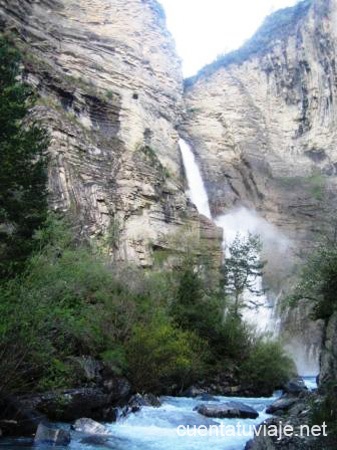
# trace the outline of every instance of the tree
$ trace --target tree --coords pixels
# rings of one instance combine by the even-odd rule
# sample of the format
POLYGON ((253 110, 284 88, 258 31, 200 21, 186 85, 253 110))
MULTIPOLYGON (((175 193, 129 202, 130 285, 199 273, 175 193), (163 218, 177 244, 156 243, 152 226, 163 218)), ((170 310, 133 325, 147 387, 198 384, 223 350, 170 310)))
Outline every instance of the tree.
POLYGON ((296 306, 300 300, 308 300, 313 306, 313 319, 322 319, 327 321, 337 309, 337 241, 335 236, 333 239, 325 238, 311 254, 308 259, 306 265, 303 267, 299 282, 295 288, 293 293, 289 299, 291 305, 296 306))
POLYGON ((263 293, 261 288, 257 284, 257 279, 262 276, 262 270, 265 264, 260 258, 260 254, 262 246, 260 238, 249 233, 247 237, 241 237, 238 233, 229 248, 229 255, 225 260, 223 268, 224 281, 226 293, 234 299, 232 310, 235 317, 240 317, 240 309, 247 307, 253 308, 259 306, 259 303, 251 297, 247 299, 244 295, 245 291, 249 292, 255 296, 259 296, 263 293))
POLYGON ((32 251, 34 244, 33 236, 35 231, 40 228, 45 220, 47 211, 47 195, 46 150, 48 146, 48 140, 46 132, 35 122, 29 119, 29 112, 35 101, 32 89, 22 82, 22 73, 20 67, 20 54, 4 38, 0 38, 0 277, 6 277, 14 275, 23 268, 25 260, 32 251))

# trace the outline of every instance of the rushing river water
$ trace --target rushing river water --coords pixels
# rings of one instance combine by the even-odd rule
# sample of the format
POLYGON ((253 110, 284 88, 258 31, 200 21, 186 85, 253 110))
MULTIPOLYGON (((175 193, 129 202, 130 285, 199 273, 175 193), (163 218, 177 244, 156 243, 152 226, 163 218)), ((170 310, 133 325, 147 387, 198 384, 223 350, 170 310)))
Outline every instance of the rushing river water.
MULTIPOLYGON (((253 436, 253 428, 269 417, 265 412, 266 407, 272 403, 281 393, 276 393, 272 398, 238 398, 218 397, 212 402, 204 402, 197 398, 188 398, 166 397, 162 398, 162 406, 158 408, 145 407, 140 411, 112 424, 105 424, 111 434, 104 444, 93 445, 85 442, 85 436, 78 433, 72 432, 72 441, 68 448, 72 450, 105 450, 109 449, 122 450, 210 450, 243 450, 247 441, 253 436), (178 436, 178 426, 190 426, 192 431, 194 425, 198 426, 203 424, 210 425, 210 421, 193 410, 195 406, 204 403, 211 403, 224 402, 231 400, 240 401, 250 406, 259 412, 259 416, 256 420, 248 419, 213 419, 218 426, 223 424, 223 436, 219 430, 218 437, 214 431, 213 436, 178 436), (239 422, 244 433, 237 432, 235 436, 228 430, 233 429, 237 430, 239 422)), ((32 446, 29 440, 0 440, 0 450, 38 449, 49 450, 56 447, 49 447, 45 445, 38 447, 32 446)), ((314 378, 305 378, 306 383, 309 389, 313 389, 317 386, 314 378)), ((64 425, 67 429, 70 425, 64 425)), ((184 432, 183 428, 180 433, 184 432)))

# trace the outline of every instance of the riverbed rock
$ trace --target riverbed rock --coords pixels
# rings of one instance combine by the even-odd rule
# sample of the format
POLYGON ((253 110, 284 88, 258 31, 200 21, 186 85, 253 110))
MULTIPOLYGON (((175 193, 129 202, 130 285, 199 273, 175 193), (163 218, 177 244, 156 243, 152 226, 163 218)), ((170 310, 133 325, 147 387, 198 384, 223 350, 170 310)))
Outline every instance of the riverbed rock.
POLYGON ((133 395, 128 402, 128 404, 122 409, 121 416, 125 417, 131 413, 139 412, 142 407, 153 407, 157 408, 161 406, 161 403, 158 397, 157 397, 152 394, 146 394, 142 395, 138 393, 134 395, 133 395))
POLYGON ((105 414, 109 414, 112 406, 110 395, 105 392, 100 388, 77 388, 79 389, 62 390, 40 394, 23 396, 20 400, 22 404, 31 409, 36 410, 47 416, 50 420, 72 422, 81 417, 90 417, 95 420, 105 420, 105 414))
POLYGON ((295 397, 284 396, 277 400, 271 405, 266 409, 267 414, 273 414, 287 411, 288 410, 297 402, 297 398, 295 397))
POLYGON ((0 427, 3 436, 33 436, 40 422, 46 420, 46 416, 21 402, 18 398, 12 397, 7 397, 0 400, 0 427))
POLYGON ((207 404, 199 405, 194 408, 198 413, 207 417, 216 418, 243 418, 241 419, 250 418, 255 419, 260 415, 257 411, 247 405, 240 402, 230 401, 230 402, 219 404, 207 404))
POLYGON ((184 397, 190 398, 194 398, 207 393, 205 389, 198 387, 194 386, 190 386, 189 388, 182 392, 181 396, 184 397))
POLYGON ((39 445, 43 444, 47 445, 56 446, 66 446, 70 444, 71 440, 70 432, 62 429, 50 424, 45 422, 46 423, 40 423, 37 429, 34 442, 39 445))
POLYGON ((283 388, 283 391, 288 394, 294 395, 298 395, 304 392, 307 392, 308 390, 303 379, 304 378, 298 377, 287 382, 283 388))
POLYGON ((108 435, 110 434, 108 429, 103 425, 89 418, 82 418, 77 420, 76 420, 72 427, 75 431, 87 434, 98 435, 108 435))

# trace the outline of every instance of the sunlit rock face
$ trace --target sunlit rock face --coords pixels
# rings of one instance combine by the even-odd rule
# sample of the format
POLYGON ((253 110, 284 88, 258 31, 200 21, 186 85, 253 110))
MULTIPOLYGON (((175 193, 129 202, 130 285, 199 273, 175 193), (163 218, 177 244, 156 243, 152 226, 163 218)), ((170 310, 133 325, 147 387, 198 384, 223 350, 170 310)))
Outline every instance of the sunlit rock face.
POLYGON ((241 204, 261 210, 264 216, 282 228, 292 239, 309 241, 311 237, 311 232, 319 229, 336 190, 337 147, 336 70, 337 28, 337 2, 333 0, 306 1, 295 7, 277 12, 268 19, 253 39, 240 50, 203 69, 198 76, 186 82, 186 112, 184 128, 192 142, 201 162, 210 197, 213 213, 222 214, 234 205, 241 204))
POLYGON ((200 219, 195 209, 186 199, 176 127, 180 120, 183 88, 180 61, 176 55, 172 39, 166 28, 163 10, 155 0, 10 0, 0 0, 0 25, 14 40, 23 53, 27 81, 36 86, 41 98, 33 113, 47 124, 52 138, 51 148, 50 183, 51 203, 55 209, 73 212, 80 226, 80 232, 86 236, 98 238, 116 259, 132 261, 144 266, 152 264, 153 250, 167 246, 167 235, 181 232, 189 224, 220 256, 219 233, 211 223, 200 219))
MULTIPOLYGON (((192 143, 199 159, 209 196, 213 215, 221 215, 240 205, 256 210, 283 233, 290 242, 289 250, 282 259, 268 254, 274 270, 267 275, 266 281, 275 294, 284 293, 292 283, 288 275, 295 271, 289 266, 293 256, 311 248, 320 231, 324 230, 332 216, 336 215, 337 171, 337 85, 336 62, 337 40, 337 0, 306 0, 295 7, 280 11, 268 18, 256 35, 240 50, 224 57, 204 69, 194 78, 187 80, 185 88, 185 116, 183 126, 185 138, 192 143), (288 264, 290 270, 279 279, 278 275, 288 264)), ((292 323, 290 329, 297 328, 305 341, 310 341, 306 314, 292 314, 297 324, 292 323)), ((315 346, 320 342, 315 333, 315 346)))

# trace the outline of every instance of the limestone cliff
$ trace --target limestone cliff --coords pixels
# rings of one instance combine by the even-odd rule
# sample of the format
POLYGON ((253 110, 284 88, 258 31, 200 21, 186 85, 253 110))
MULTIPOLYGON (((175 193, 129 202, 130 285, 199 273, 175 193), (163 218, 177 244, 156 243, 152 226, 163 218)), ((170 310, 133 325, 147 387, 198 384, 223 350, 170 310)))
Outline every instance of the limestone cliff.
POLYGON ((205 68, 193 79, 186 82, 186 118, 184 127, 200 159, 210 195, 213 213, 219 215, 240 202, 261 211, 265 217, 283 229, 287 235, 298 240, 311 238, 311 232, 317 230, 322 222, 326 197, 336 191, 337 143, 336 123, 337 119, 336 64, 337 38, 337 2, 333 0, 307 0, 294 7, 279 11, 268 18, 254 37, 241 49, 221 58, 213 64, 205 68))
POLYGON ((37 88, 40 97, 38 106, 31 113, 48 125, 52 139, 51 149, 50 182, 51 205, 56 209, 73 212, 81 226, 81 234, 99 239, 116 259, 132 261, 144 266, 152 264, 154 250, 168 246, 167 235, 180 232, 189 226, 209 244, 219 256, 219 233, 209 221, 200 218, 185 195, 176 127, 181 114, 183 87, 180 62, 176 55, 172 38, 166 29, 164 11, 155 0, 32 0, 0 0, 0 28, 7 33, 23 53, 26 79, 37 88))
MULTIPOLYGON (((277 262, 280 270, 291 258, 290 251, 297 253, 311 247, 319 231, 327 226, 329 216, 335 214, 337 185, 337 89, 336 57, 337 49, 337 0, 306 0, 293 7, 276 12, 267 19, 253 38, 237 51, 219 58, 216 62, 206 67, 194 78, 187 80, 185 88, 186 111, 182 128, 193 145, 200 162, 208 191, 213 215, 224 214, 234 206, 243 205, 256 210, 279 229, 291 242, 289 251, 282 260, 271 254, 270 259, 277 262)), ((305 340, 309 340, 312 333, 307 325, 296 322, 296 326, 306 333, 305 340)), ((272 289, 277 282, 270 280, 272 289)))

